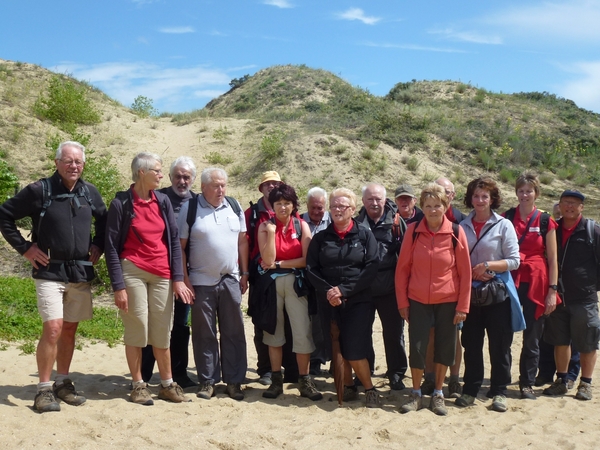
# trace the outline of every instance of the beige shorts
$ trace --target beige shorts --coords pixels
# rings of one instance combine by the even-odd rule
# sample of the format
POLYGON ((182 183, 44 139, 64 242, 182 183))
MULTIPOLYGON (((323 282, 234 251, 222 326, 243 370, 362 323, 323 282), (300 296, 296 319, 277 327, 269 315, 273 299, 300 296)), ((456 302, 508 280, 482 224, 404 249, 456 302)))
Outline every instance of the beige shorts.
POLYGON ((93 314, 91 287, 90 282, 74 283, 66 283, 58 281, 45 280, 41 279, 34 279, 36 287, 38 310, 43 322, 51 320, 62 319, 66 322, 78 322, 91 319, 93 314))
POLYGON ((308 312, 308 301, 306 297, 298 297, 294 289, 295 274, 291 273, 284 276, 278 276, 275 280, 277 295, 277 322, 274 336, 264 331, 263 338, 263 343, 269 346, 276 347, 281 347, 286 342, 284 330, 284 307, 288 314, 292 332, 293 347, 292 350, 295 353, 305 354, 312 353, 315 348, 312 336, 312 330, 310 318, 308 312))
POLYGON ((174 308, 171 280, 152 274, 137 267, 130 261, 123 259, 121 263, 128 301, 128 313, 120 311, 124 327, 124 344, 136 347, 143 347, 150 345, 163 349, 169 348, 174 308))

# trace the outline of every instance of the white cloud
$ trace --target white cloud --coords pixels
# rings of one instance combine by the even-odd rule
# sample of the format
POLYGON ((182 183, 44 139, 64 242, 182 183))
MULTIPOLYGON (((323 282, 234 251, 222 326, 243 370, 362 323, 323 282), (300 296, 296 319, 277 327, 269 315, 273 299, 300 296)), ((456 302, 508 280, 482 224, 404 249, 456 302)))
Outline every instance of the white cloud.
POLYGON ((189 26, 181 26, 179 27, 168 27, 160 28, 158 31, 162 33, 173 34, 177 34, 194 33, 195 31, 193 27, 189 26))
POLYGON ((517 6, 503 11, 497 11, 484 18, 483 22, 488 25, 501 27, 505 33, 516 33, 533 37, 556 40, 573 40, 585 42, 591 44, 600 39, 600 0, 566 0, 561 2, 545 2, 534 5, 517 6))
POLYGON ((279 7, 277 8, 292 8, 295 6, 286 0, 263 0, 263 4, 279 7))
POLYGON ((212 92, 216 97, 229 89, 229 83, 233 76, 228 74, 225 70, 200 66, 187 68, 165 68, 158 65, 145 63, 122 63, 117 62, 93 65, 82 65, 69 63, 58 66, 52 69, 59 73, 68 73, 78 79, 85 80, 96 86, 126 106, 130 105, 139 94, 152 99, 160 110, 160 104, 171 104, 173 98, 184 98, 192 96, 197 96, 197 92, 212 92))
POLYGON ((451 28, 440 30, 432 30, 428 32, 431 34, 438 34, 450 40, 480 44, 485 44, 498 45, 503 43, 502 38, 498 36, 488 35, 484 35, 474 31, 457 31, 451 28))
POLYGON ((570 65, 564 69, 580 76, 577 79, 566 82, 558 91, 560 96, 572 100, 580 107, 598 112, 600 112, 600 61, 589 61, 585 62, 581 62, 570 65))
POLYGON ((369 25, 373 25, 382 19, 381 18, 370 16, 366 16, 363 10, 359 8, 351 8, 346 11, 338 14, 338 18, 346 20, 357 20, 361 21, 365 24, 369 25))
POLYGON ((387 48, 398 49, 420 51, 434 52, 451 53, 469 53, 464 50, 448 48, 432 47, 409 44, 378 43, 370 42, 366 42, 361 45, 370 46, 368 47, 387 48))

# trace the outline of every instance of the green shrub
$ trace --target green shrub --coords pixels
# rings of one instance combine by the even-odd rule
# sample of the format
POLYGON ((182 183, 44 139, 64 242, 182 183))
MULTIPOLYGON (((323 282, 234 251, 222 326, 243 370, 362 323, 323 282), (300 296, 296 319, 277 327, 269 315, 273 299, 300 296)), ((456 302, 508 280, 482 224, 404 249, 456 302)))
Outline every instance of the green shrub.
POLYGON ((224 127, 220 124, 219 128, 214 130, 212 136, 216 141, 223 142, 225 141, 228 135, 232 134, 233 133, 229 130, 228 130, 226 126, 224 127))
POLYGON ((282 130, 276 129, 265 134, 262 139, 260 145, 260 152, 263 162, 268 166, 272 165, 276 161, 284 155, 284 147, 283 145, 285 134, 282 130))
POLYGON ((230 156, 225 156, 218 152, 212 152, 205 156, 207 157, 206 158, 207 162, 212 165, 224 165, 222 166, 229 164, 233 162, 233 158, 229 157, 230 156))
POLYGON ((4 159, 0 159, 0 203, 4 202, 9 198, 13 196, 17 191, 19 187, 19 181, 13 170, 4 159))
POLYGON ((158 110, 155 109, 153 105, 153 100, 144 96, 138 95, 134 100, 130 108, 135 114, 142 118, 145 118, 151 116, 158 116, 158 110))
POLYGON ((414 174, 421 164, 421 162, 415 157, 411 157, 407 159, 406 164, 407 170, 414 174))
POLYGON ((89 125, 99 123, 101 119, 100 113, 88 98, 86 90, 82 87, 62 76, 56 75, 51 78, 45 94, 41 92, 33 107, 34 113, 40 118, 46 119, 63 129, 67 128, 71 129, 75 125, 89 125))

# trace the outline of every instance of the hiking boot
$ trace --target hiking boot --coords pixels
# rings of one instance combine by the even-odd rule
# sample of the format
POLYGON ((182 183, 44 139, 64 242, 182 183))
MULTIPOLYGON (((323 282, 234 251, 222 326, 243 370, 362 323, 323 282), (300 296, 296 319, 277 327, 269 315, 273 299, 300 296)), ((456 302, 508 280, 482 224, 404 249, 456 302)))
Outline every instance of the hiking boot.
POLYGON ((366 407, 369 408, 379 408, 380 406, 380 401, 379 394, 375 388, 368 390, 365 391, 366 401, 366 407))
POLYGON ((133 389, 130 395, 130 400, 135 403, 148 406, 154 404, 150 391, 147 387, 147 383, 143 383, 133 389))
POLYGON ((161 384, 158 395, 158 398, 176 403, 186 402, 189 401, 185 395, 182 388, 176 382, 172 382, 169 386, 165 387, 161 384))
POLYGON ((343 400, 344 402, 348 402, 353 401, 358 399, 358 391, 356 387, 354 386, 350 387, 348 386, 344 386, 343 396, 343 400))
POLYGON ((448 411, 445 405, 445 401, 443 396, 438 394, 435 394, 431 399, 430 403, 430 407, 431 411, 438 415, 442 416, 446 416, 448 411))
POLYGON ((568 379, 567 380, 567 390, 569 391, 573 389, 574 385, 574 380, 568 379))
POLYGON ((183 389, 189 388, 191 387, 198 386, 198 383, 195 382, 186 375, 187 376, 178 377, 174 377, 173 380, 183 389))
POLYGON ((543 394, 545 395, 552 396, 556 396, 563 395, 567 393, 567 386, 563 381, 562 379, 558 378, 549 386, 549 387, 543 390, 543 394))
POLYGON ((506 412, 507 410, 507 400, 505 396, 503 395, 497 395, 493 397, 492 405, 492 410, 499 412, 506 412))
POLYGON ((432 380, 425 379, 421 385, 421 389, 422 395, 429 395, 433 394, 435 387, 435 382, 432 380))
POLYGON ((521 399, 525 399, 536 400, 536 397, 533 390, 531 386, 523 385, 521 385, 520 388, 521 399))
POLYGON ((226 390, 226 391, 230 398, 231 398, 237 401, 240 401, 244 399, 244 394, 241 388, 241 384, 239 383, 227 383, 226 390))
POLYGON ((535 381, 534 386, 539 387, 552 383, 552 378, 547 378, 541 375, 538 375, 535 379, 535 381))
POLYGON ((272 376, 271 372, 268 372, 260 376, 258 383, 259 383, 266 386, 270 386, 272 383, 272 376))
POLYGON ((214 396, 216 395, 215 391, 214 386, 210 381, 206 381, 202 382, 198 391, 196 395, 197 395, 198 398, 209 400, 214 396))
POLYGON ((406 413, 414 411, 417 411, 422 408, 422 397, 418 395, 419 394, 411 390, 408 400, 401 406, 400 411, 402 413, 406 413))
POLYGON ((451 381, 448 383, 448 387, 449 397, 452 398, 458 398, 461 396, 462 392, 462 387, 459 381, 451 381))
POLYGON ((34 401, 34 409, 40 413, 56 411, 60 411, 60 406, 56 399, 52 388, 48 388, 40 391, 36 394, 34 401))
POLYGON ((475 401, 475 397, 468 394, 463 393, 460 397, 455 400, 455 404, 460 407, 465 407, 473 405, 475 401))
POLYGON ((265 398, 274 399, 283 393, 283 381, 281 372, 271 374, 271 379, 272 383, 267 390, 263 392, 262 396, 265 398))
POLYGON ((80 395, 76 392, 73 384, 70 379, 66 378, 61 385, 57 385, 55 381, 52 388, 55 396, 60 399, 69 405, 78 406, 86 402, 86 398, 80 395))
POLYGON ((592 387, 590 383, 585 383, 587 382, 580 381, 575 398, 581 400, 591 400, 592 398, 592 387))
POLYGON ((318 391, 311 377, 309 375, 305 376, 299 376, 299 382, 300 386, 299 387, 300 393, 302 397, 306 397, 313 401, 317 401, 322 399, 323 395, 318 391))

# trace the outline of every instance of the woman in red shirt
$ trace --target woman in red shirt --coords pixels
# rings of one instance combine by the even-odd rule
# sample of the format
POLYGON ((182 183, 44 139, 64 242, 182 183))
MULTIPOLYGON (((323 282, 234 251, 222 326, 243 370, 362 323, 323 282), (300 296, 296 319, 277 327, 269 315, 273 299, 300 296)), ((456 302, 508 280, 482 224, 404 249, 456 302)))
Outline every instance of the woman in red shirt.
POLYGON ((523 309, 526 324, 526 328, 523 332, 523 344, 520 359, 520 371, 519 386, 522 399, 536 399, 532 388, 534 384, 539 362, 539 344, 544 328, 544 318, 556 309, 558 270, 556 232, 557 224, 549 214, 543 213, 536 208, 535 201, 540 196, 540 182, 535 174, 525 173, 516 179, 515 191, 519 202, 518 206, 507 211, 504 216, 512 220, 519 241, 520 265, 512 274, 523 309), (547 228, 546 235, 541 234, 547 228))
POLYGON ((270 191, 269 200, 275 213, 274 219, 262 223, 259 227, 257 236, 261 259, 260 263, 262 270, 266 270, 275 281, 277 295, 276 308, 277 319, 274 335, 264 331, 263 342, 269 346, 269 354, 272 371, 272 384, 262 395, 266 398, 277 398, 283 391, 283 382, 281 370, 282 360, 282 347, 285 342, 284 325, 284 307, 289 317, 293 340, 293 351, 296 355, 298 365, 300 390, 301 395, 315 401, 322 398, 309 374, 310 356, 315 348, 312 337, 312 331, 308 309, 308 299, 306 295, 299 296, 296 290, 298 286, 297 279, 302 274, 297 270, 306 267, 306 255, 311 238, 311 233, 307 223, 297 216, 298 200, 295 190, 287 184, 282 184, 270 191))

